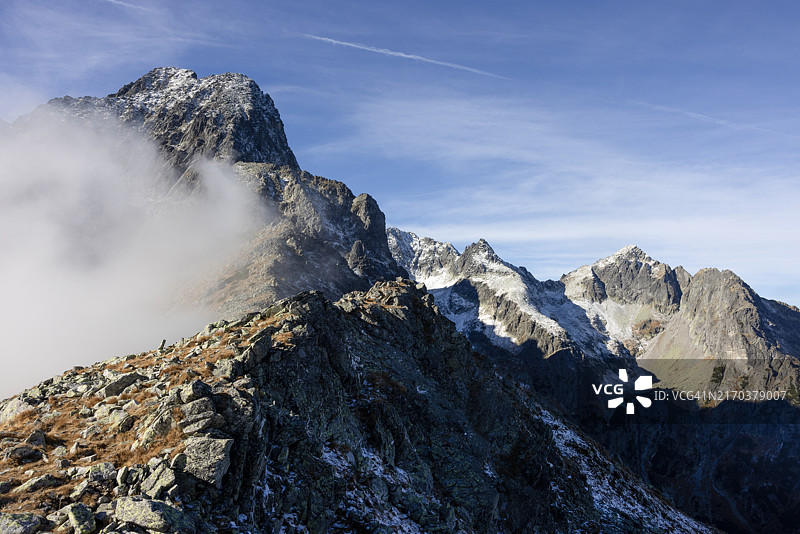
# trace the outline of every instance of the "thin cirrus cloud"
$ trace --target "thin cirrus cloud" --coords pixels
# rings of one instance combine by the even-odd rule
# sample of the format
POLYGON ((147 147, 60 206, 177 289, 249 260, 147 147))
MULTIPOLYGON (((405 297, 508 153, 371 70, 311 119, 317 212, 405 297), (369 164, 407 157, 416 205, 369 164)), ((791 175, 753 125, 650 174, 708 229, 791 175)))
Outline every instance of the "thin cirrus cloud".
POLYGON ((539 277, 554 277, 634 242, 658 259, 696 269, 710 266, 733 269, 767 296, 800 303, 800 295, 770 290, 771 278, 794 278, 794 266, 800 262, 800 239, 779 222, 793 220, 795 208, 800 199, 789 142, 776 149, 775 136, 749 128, 736 128, 679 114, 635 106, 565 111, 522 101, 463 97, 403 98, 387 96, 358 104, 351 116, 354 136, 316 149, 322 152, 377 153, 390 160, 423 162, 430 174, 422 176, 396 176, 391 195, 375 194, 390 224, 461 246, 486 237, 504 259, 527 267, 539 277), (667 132, 677 123, 695 125, 688 139, 675 139, 667 132), (654 123, 665 128, 663 133, 649 131, 654 123), (573 263, 577 252, 585 253, 580 263, 573 263), (657 146, 661 158, 653 158, 653 146, 657 146), (546 265, 537 263, 547 255, 552 257, 546 265), (609 123, 622 132, 613 136, 609 123), (568 261, 551 261, 558 254, 568 261), (629 140, 642 136, 639 146, 629 140), (766 149, 775 149, 765 160, 766 149))
POLYGON ((456 63, 441 61, 417 55, 392 50, 388 49, 375 47, 358 43, 348 42, 311 34, 303 33, 302 36, 308 39, 324 42, 335 45, 343 46, 388 56, 397 57, 427 63, 464 71, 485 76, 501 79, 506 79, 505 77, 489 72, 456 63))
POLYGON ((693 119, 718 125, 734 130, 749 130, 753 132, 762 133, 784 137, 796 140, 800 139, 800 136, 793 135, 771 129, 764 128, 750 124, 741 123, 683 109, 660 105, 639 101, 631 101, 632 104, 655 111, 677 114, 693 119))
POLYGON ((119 0, 105 0, 106 2, 128 8, 132 9, 136 9, 144 11, 150 11, 148 8, 140 5, 133 4, 119 0))

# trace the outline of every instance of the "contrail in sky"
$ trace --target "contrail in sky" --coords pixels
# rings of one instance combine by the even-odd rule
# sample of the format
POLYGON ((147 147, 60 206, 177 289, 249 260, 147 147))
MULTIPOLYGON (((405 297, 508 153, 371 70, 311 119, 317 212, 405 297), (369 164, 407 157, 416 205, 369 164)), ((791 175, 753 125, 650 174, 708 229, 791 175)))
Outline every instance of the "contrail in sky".
POLYGON ((703 114, 676 108, 648 103, 634 100, 632 104, 656 111, 679 114, 694 119, 719 125, 734 130, 747 130, 760 133, 765 133, 795 139, 800 138, 797 136, 748 124, 739 123, 718 118, 703 114))
POLYGON ((305 33, 301 35, 307 38, 332 44, 344 46, 390 56, 404 58, 447 67, 486 76, 502 79, 507 79, 507 78, 485 71, 458 64, 436 60, 417 55, 409 54, 388 49, 374 47, 357 43, 347 42, 325 37, 305 33))
POLYGON ((145 11, 149 11, 150 10, 145 7, 133 4, 119 0, 105 0, 106 2, 118 5, 129 8, 137 9, 145 11))

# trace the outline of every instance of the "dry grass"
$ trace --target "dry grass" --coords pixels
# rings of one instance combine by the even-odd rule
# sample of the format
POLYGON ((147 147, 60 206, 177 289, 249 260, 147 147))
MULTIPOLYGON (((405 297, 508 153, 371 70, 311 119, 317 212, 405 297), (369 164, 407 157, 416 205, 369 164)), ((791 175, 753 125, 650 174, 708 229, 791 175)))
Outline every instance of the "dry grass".
POLYGON ((294 347, 294 344, 292 343, 293 335, 291 331, 284 331, 273 335, 272 340, 278 343, 289 346, 294 347))
MULTIPOLYGON (((55 461, 63 459, 69 461, 71 466, 86 466, 112 461, 116 467, 143 465, 166 449, 172 448, 171 457, 183 451, 184 434, 177 424, 148 448, 139 447, 132 451, 131 446, 142 431, 141 424, 155 408, 145 402, 161 395, 145 383, 114 397, 89 397, 58 395, 49 398, 46 404, 21 414, 0 426, 0 437, 23 441, 35 430, 43 430, 47 443, 38 449, 47 456, 39 460, 19 465, 7 459, 0 459, 0 482, 11 482, 15 487, 31 478, 49 474, 63 479, 65 484, 54 488, 45 488, 23 495, 10 493, 0 496, 0 512, 30 512, 42 514, 61 507, 69 502, 69 495, 80 481, 70 480, 55 461), (104 405, 124 403, 134 399, 138 404, 127 412, 135 421, 129 430, 123 432, 119 428, 88 421, 80 412, 104 405), (63 446, 70 450, 76 442, 80 445, 60 458, 55 456, 56 447, 63 446), (100 431, 84 439, 81 434, 92 425, 98 425, 100 431), (49 419, 46 414, 58 414, 49 419)), ((280 312, 268 317, 262 317, 247 325, 221 328, 202 333, 169 347, 128 356, 106 367, 102 362, 90 367, 72 369, 62 375, 67 381, 78 376, 98 374, 105 369, 121 373, 157 370, 159 379, 168 384, 164 393, 199 378, 211 385, 223 379, 212 374, 213 367, 221 360, 233 357, 247 348, 254 337, 264 329, 290 324, 299 318, 292 314, 280 312)), ((273 343, 292 347, 292 332, 284 330, 273 335, 273 343)), ((99 494, 88 491, 81 500, 88 504, 95 504, 99 494)), ((180 409, 174 408, 173 417, 176 422, 183 418, 180 409)))

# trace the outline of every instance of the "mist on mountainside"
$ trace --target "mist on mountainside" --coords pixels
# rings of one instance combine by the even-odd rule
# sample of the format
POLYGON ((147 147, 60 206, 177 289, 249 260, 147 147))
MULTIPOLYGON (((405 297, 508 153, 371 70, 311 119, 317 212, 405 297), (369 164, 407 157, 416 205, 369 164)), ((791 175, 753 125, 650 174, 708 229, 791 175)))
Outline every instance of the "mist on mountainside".
POLYGON ((109 121, 82 118, 79 122, 55 115, 33 114, 0 133, 0 291, 3 303, 0 323, 5 371, 0 379, 0 399, 75 365, 85 365, 111 356, 141 351, 158 346, 162 339, 173 340, 198 330, 198 326, 215 318, 205 309, 174 304, 181 288, 192 278, 219 266, 267 216, 266 210, 247 189, 236 181, 232 168, 215 162, 196 161, 181 182, 150 140, 109 121), (192 177, 190 187, 186 187, 186 176, 192 177))

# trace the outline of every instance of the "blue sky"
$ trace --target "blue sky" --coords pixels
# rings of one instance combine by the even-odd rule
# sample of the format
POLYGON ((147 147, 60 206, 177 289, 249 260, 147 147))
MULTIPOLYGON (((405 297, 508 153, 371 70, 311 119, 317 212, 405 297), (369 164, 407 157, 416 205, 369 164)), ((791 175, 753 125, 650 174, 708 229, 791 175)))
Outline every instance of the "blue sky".
POLYGON ((800 239, 796 214, 800 196, 799 6, 786 2, 695 1, 691 2, 413 2, 229 2, 158 3, 145 0, 6 1, 0 7, 0 118, 9 121, 54 96, 106 95, 158 65, 191 68, 201 76, 230 71, 246 73, 273 97, 285 123, 289 141, 303 169, 345 182, 355 193, 368 192, 378 200, 390 224, 463 247, 484 236, 505 260, 525 266, 539 278, 553 278, 634 242, 656 259, 694 271, 702 267, 730 268, 763 295, 800 305, 800 239))

